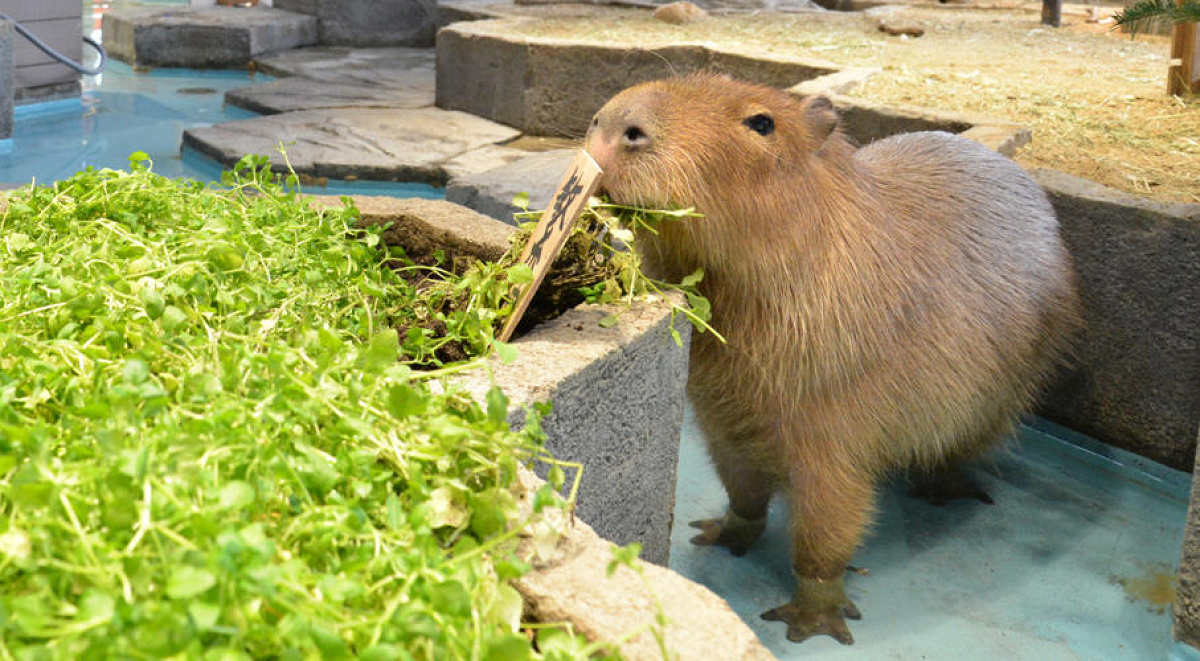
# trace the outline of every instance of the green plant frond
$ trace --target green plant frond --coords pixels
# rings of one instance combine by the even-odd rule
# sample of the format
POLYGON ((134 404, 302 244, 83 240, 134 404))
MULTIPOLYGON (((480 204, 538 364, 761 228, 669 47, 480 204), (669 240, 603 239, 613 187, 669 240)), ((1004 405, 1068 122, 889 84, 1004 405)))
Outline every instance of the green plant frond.
POLYGON ((1177 23, 1200 22, 1200 3, 1196 0, 1188 0, 1180 5, 1174 0, 1143 0, 1113 15, 1114 27, 1127 26, 1131 29, 1131 34, 1135 35, 1148 21, 1161 18, 1177 23))

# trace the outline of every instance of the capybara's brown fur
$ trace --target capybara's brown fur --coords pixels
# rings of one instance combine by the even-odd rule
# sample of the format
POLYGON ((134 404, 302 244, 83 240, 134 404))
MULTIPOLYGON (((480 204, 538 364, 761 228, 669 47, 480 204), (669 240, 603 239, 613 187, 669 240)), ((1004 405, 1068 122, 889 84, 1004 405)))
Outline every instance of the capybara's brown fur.
POLYGON ((769 499, 779 489, 789 494, 797 591, 792 603, 764 615, 787 621, 793 641, 821 632, 852 641, 842 617, 858 615, 842 592, 841 577, 873 514, 875 486, 890 471, 915 467, 933 472, 985 448, 1013 427, 1066 350, 1079 320, 1073 271, 1051 207, 1039 186, 1010 160, 964 137, 932 132, 899 135, 858 148, 837 129, 837 115, 827 98, 799 100, 785 93, 709 74, 637 85, 617 95, 597 113, 584 145, 605 171, 601 186, 614 201, 652 207, 694 207, 703 218, 664 222, 658 235, 640 237, 647 262, 665 276, 679 278, 703 267, 702 292, 712 301, 712 325, 727 341, 695 334, 688 389, 731 504, 724 518, 694 523, 705 532, 696 540, 744 551, 761 533, 769 499))

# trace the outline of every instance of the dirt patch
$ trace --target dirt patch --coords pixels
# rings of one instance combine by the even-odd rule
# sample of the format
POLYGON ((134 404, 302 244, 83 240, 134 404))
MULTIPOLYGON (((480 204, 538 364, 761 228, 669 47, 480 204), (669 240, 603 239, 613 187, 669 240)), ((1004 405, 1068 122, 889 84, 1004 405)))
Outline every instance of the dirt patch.
POLYGON ((1162 200, 1200 203, 1200 97, 1181 98, 1165 95, 1169 40, 1163 36, 1141 35, 1135 40, 1109 30, 1108 25, 1087 23, 1087 7, 1065 6, 1062 29, 1040 26, 1038 5, 919 5, 884 7, 853 13, 727 15, 676 27, 653 20, 647 10, 578 9, 520 27, 527 34, 603 42, 636 40, 654 44, 700 41, 730 47, 827 60, 844 66, 875 66, 884 70, 850 95, 879 102, 983 113, 1032 127, 1035 139, 1015 157, 1023 166, 1054 168, 1125 191, 1162 200), (921 38, 892 36, 878 30, 880 21, 924 29, 921 38))

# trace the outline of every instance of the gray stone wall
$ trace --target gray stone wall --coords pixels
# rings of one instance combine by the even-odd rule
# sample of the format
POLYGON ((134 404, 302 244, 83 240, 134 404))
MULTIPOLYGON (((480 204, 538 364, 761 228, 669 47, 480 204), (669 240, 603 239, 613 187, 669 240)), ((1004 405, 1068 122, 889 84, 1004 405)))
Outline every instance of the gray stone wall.
POLYGON ((1064 237, 1078 270, 1087 331, 1078 346, 1076 366, 1048 393, 1042 412, 1045 416, 1104 441, 1185 471, 1192 470, 1197 428, 1200 424, 1200 205, 1164 204, 1141 199, 1054 170, 1038 170, 1033 173, 1049 194, 1058 216, 1064 237))
POLYGON ((440 30, 437 41, 437 104, 441 107, 469 112, 515 127, 533 135, 578 137, 584 134, 594 113, 612 96, 623 89, 639 82, 702 71, 722 72, 750 82, 782 88, 838 71, 837 66, 819 61, 764 54, 745 54, 698 44, 673 44, 655 48, 624 43, 588 44, 519 36, 518 23, 508 19, 455 24, 440 30))
POLYGON ((14 83, 13 78, 13 42, 14 32, 11 22, 0 19, 0 139, 6 139, 11 137, 13 128, 14 83))
MULTIPOLYGON (((1193 480, 1176 587, 1176 602, 1174 608, 1173 634, 1176 639, 1194 647, 1200 647, 1200 481, 1193 480)), ((1200 473, 1200 453, 1196 457, 1194 473, 1200 473)))
MULTIPOLYGON (((56 99, 80 95, 82 77, 74 70, 52 59, 18 33, 12 42, 14 99, 19 103, 56 99)), ((78 0, 38 0, 23 2, 0 2, 0 7, 12 20, 20 22, 23 26, 57 51, 76 62, 82 61, 83 43, 81 37, 82 19, 81 6, 78 0)))
POLYGON ((407 46, 428 47, 434 45, 434 36, 438 26, 437 0, 275 0, 273 7, 317 16, 319 23, 319 44, 331 45, 374 46, 407 46))

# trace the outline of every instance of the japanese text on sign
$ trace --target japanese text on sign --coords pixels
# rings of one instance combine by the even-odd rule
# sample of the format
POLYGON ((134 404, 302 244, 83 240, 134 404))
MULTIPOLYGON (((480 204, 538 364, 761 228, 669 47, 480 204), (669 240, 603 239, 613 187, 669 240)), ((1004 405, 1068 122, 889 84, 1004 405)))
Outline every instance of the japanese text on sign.
POLYGON ((579 150, 548 208, 542 215, 520 259, 533 270, 533 280, 524 287, 511 315, 500 332, 498 339, 507 341, 515 329, 547 272, 564 245, 572 227, 580 215, 588 199, 596 191, 602 171, 586 151, 579 150))

